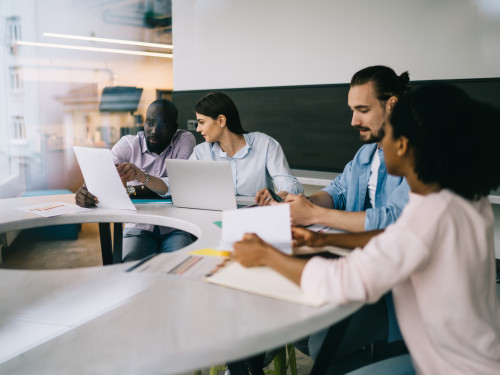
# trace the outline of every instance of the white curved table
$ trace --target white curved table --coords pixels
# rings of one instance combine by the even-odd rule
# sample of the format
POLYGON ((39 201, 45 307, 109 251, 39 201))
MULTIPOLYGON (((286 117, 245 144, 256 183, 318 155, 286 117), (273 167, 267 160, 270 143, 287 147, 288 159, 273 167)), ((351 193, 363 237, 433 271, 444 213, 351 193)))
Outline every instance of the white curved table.
MULTIPOLYGON (((359 308, 361 303, 338 307, 327 304, 317 308, 285 302, 214 285, 198 280, 169 278, 158 274, 140 274, 123 272, 131 265, 120 264, 107 266, 64 270, 29 271, 0 269, 0 374, 56 374, 79 373, 108 374, 173 374, 184 373, 252 355, 290 342, 322 329, 344 318, 359 308), (18 337, 30 337, 33 344, 29 347, 19 341, 18 337), (13 349, 9 357, 1 353, 1 347, 13 349)), ((220 237, 220 229, 213 222, 221 219, 221 212, 177 208, 164 204, 139 204, 137 212, 96 208, 86 212, 46 218, 20 211, 14 208, 38 203, 59 201, 73 203, 75 195, 61 195, 7 199, 0 200, 0 232, 50 225, 89 222, 140 222, 175 227, 192 233, 199 238, 196 242, 179 251, 188 251, 213 246, 220 237)))

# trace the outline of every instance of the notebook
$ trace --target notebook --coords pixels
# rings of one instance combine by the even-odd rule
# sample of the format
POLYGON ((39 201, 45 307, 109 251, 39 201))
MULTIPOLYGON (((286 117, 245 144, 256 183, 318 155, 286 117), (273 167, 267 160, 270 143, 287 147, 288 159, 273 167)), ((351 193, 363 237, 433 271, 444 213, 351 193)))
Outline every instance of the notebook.
POLYGON ((285 277, 269 267, 256 267, 246 268, 235 262, 231 262, 211 276, 204 278, 207 282, 248 292, 300 304, 317 307, 323 305, 326 301, 322 298, 312 294, 304 292, 300 287, 285 277))
POLYGON ((93 148, 73 146, 74 151, 76 156, 84 179, 88 190, 99 199, 97 206, 101 208, 122 209, 136 210, 124 187, 114 164, 110 149, 98 148, 93 148))
POLYGON ((172 196, 172 204, 177 207, 201 209, 214 210, 230 210, 253 204, 253 197, 238 197, 238 205, 235 195, 230 162, 198 160, 168 159, 165 161, 170 183, 170 192, 172 196))

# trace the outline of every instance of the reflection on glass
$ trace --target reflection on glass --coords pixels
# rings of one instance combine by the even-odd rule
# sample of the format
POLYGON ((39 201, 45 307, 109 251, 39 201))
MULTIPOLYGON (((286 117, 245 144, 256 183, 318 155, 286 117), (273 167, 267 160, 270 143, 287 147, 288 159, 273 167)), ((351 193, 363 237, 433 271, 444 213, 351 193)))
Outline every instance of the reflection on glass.
POLYGON ((73 145, 111 148, 124 134, 135 134, 141 126, 148 105, 157 98, 157 92, 172 91, 172 62, 170 58, 108 53, 97 51, 60 49, 38 46, 54 42, 53 34, 68 36, 80 36, 89 38, 58 38, 56 43, 87 48, 109 48, 111 43, 100 38, 133 42, 117 48, 140 52, 172 53, 171 4, 170 0, 149 0, 133 2, 126 0, 107 1, 97 0, 82 1, 48 0, 1 0, 0 5, 0 21, 5 40, 0 48, 1 74, 5 78, 0 89, 0 198, 15 197, 32 190, 66 189, 75 191, 83 181, 72 149, 73 145), (39 45, 22 45, 18 42, 31 42, 39 45), (140 45, 134 42, 150 43, 140 45))

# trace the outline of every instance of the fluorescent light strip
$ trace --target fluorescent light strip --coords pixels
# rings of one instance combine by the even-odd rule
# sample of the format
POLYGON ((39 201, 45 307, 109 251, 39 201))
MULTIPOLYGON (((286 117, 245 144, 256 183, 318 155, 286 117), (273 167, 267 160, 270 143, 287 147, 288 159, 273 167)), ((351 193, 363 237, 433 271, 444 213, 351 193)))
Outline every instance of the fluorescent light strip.
POLYGON ((105 38, 90 37, 71 35, 52 33, 42 33, 43 36, 72 39, 90 41, 102 42, 111 43, 133 45, 142 46, 155 48, 159 48, 172 49, 173 47, 172 45, 153 43, 134 41, 105 38))
POLYGON ((173 54, 167 53, 160 53, 128 50, 106 48, 88 47, 68 45, 57 44, 43 43, 35 42, 17 41, 17 44, 22 45, 44 47, 50 47, 55 48, 88 51, 103 52, 123 54, 138 55, 154 57, 173 58, 173 54))

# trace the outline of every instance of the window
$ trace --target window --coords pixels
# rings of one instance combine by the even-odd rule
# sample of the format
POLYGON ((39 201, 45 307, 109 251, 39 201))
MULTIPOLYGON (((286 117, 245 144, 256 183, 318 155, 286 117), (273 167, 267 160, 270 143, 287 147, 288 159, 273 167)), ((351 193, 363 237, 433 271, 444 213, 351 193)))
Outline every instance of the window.
POLYGON ((24 118, 23 116, 13 116, 12 119, 12 127, 13 131, 12 135, 13 135, 12 139, 22 140, 26 139, 26 130, 24 118))
POLYGON ((19 16, 12 16, 6 18, 6 43, 9 48, 13 51, 17 41, 21 40, 21 25, 19 16))
POLYGON ((9 80, 10 88, 11 92, 15 93, 18 92, 22 92, 23 88, 22 75, 22 71, 20 67, 16 66, 15 67, 11 67, 9 70, 9 80))

